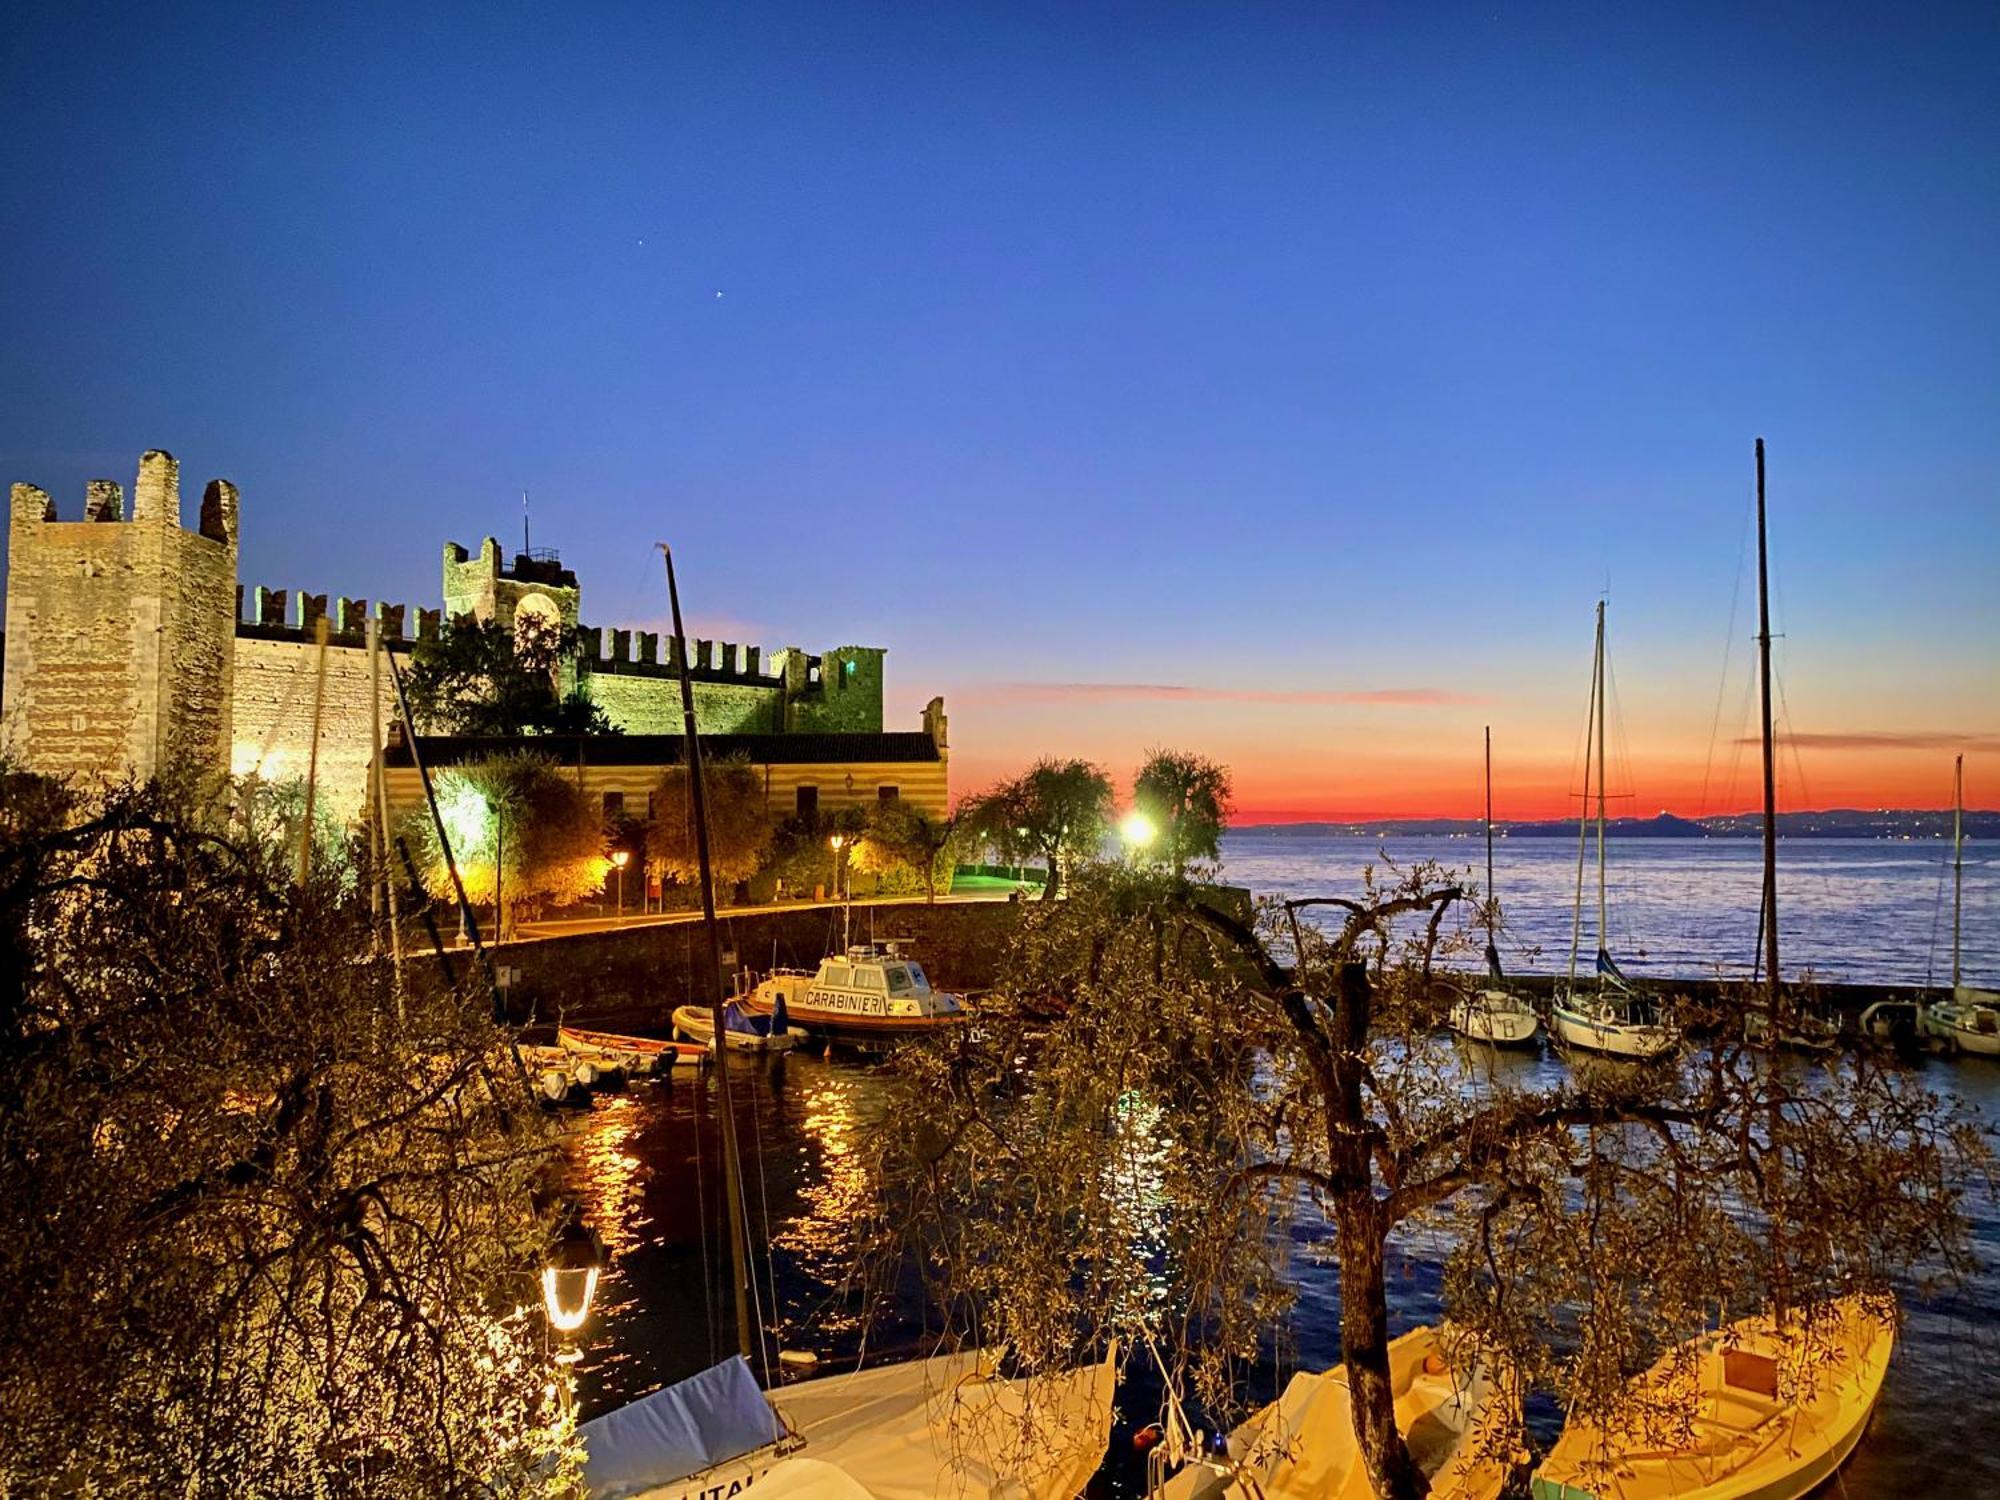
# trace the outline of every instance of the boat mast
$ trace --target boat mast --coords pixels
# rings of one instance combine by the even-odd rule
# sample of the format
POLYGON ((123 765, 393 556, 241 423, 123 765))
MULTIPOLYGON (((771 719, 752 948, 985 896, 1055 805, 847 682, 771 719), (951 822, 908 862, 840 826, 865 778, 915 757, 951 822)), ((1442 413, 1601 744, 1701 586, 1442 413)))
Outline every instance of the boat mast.
POLYGON ((1572 988, 1576 975, 1576 961, 1580 950, 1581 924, 1585 863, 1588 847, 1590 803, 1592 735, 1595 731, 1598 678, 1601 665, 1602 604, 1599 608, 1599 647, 1593 658, 1593 668, 1589 695, 1587 699, 1587 723, 1583 762, 1584 781, 1579 820, 1579 839, 1573 919, 1572 940, 1568 979, 1572 988))
POLYGON ((1487 959, 1490 975, 1498 977, 1499 969, 1496 938, 1496 922, 1497 918, 1494 870, 1491 756, 1491 725, 1485 727, 1485 821, 1487 896, 1487 959))
POLYGON ((1597 607, 1596 643, 1597 805, 1598 936, 1600 953, 1608 952, 1606 909, 1606 821, 1605 744, 1608 734, 1605 711, 1605 602, 1600 600, 1597 607))
POLYGON ((1962 753, 1955 758, 1954 783, 1954 906, 1952 942, 1952 982, 1955 993, 1961 982, 1960 936, 1962 891, 1962 862, 1963 758, 1962 753))
POLYGON ((1759 610, 1758 646, 1760 663, 1763 794, 1763 940, 1769 1022, 1775 1028, 1780 998, 1778 931, 1777 920, 1775 758, 1772 703, 1771 652, 1767 562, 1764 440, 1760 437, 1755 440, 1759 610))
POLYGON ((749 1273, 741 1177, 727 1061, 725 1005, 723 1001, 720 945, 706 814, 704 781, 687 648, 670 548, 659 542, 665 562, 683 711, 685 760, 689 781, 699 869, 707 957, 706 980, 712 1011, 718 1110, 721 1122, 725 1190, 734 1286, 734 1306, 740 1354, 748 1361, 753 1355, 753 1332, 748 1296, 749 1273))

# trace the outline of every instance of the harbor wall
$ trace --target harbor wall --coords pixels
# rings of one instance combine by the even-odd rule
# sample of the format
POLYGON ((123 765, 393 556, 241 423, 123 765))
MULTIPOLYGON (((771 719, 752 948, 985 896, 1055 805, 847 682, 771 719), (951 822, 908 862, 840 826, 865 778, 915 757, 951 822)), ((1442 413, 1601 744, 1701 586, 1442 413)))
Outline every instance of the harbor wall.
MULTIPOLYGON (((496 963, 516 972, 508 994, 510 1012, 516 1019, 546 1022, 562 1019, 614 1029, 664 1033, 672 1008, 696 998, 695 976, 705 962, 702 924, 685 921, 507 943, 495 949, 496 963)), ((1022 905, 1000 901, 925 903, 919 902, 857 906, 853 916, 853 941, 874 940, 906 940, 910 955, 923 964, 936 988, 959 993, 989 989, 997 980, 1002 952, 1022 913, 1022 905)), ((778 966, 811 970, 840 943, 840 909, 815 905, 792 910, 771 910, 721 919, 723 948, 735 951, 739 964, 762 972, 778 966)))

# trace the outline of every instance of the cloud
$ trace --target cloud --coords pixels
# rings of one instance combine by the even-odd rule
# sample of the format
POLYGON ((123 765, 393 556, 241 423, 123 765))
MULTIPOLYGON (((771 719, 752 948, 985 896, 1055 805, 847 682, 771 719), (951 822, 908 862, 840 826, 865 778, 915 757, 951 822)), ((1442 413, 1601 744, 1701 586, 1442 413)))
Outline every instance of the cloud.
MULTIPOLYGON (((1853 731, 1849 732, 1783 733, 1780 737, 1784 742, 1802 750, 1889 751, 1967 751, 1986 752, 2000 750, 2000 734, 1938 731, 1853 731)), ((1739 745, 1758 745, 1759 737, 1743 736, 1734 741, 1739 745)))
POLYGON ((1339 705, 1432 707, 1475 704, 1486 701, 1470 695, 1423 687, 1344 690, 1271 690, 1140 683, 1035 682, 1001 682, 976 696, 1007 701, 1066 701, 1085 699, 1104 701, 1217 702, 1316 706, 1339 705))

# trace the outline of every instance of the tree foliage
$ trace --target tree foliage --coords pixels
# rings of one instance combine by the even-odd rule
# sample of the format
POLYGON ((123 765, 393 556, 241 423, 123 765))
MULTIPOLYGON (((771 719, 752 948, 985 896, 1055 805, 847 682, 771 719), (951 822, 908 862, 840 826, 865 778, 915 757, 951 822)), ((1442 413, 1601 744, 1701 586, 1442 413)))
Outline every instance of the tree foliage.
POLYGON ((917 808, 899 801, 877 807, 862 834, 853 854, 854 868, 881 876, 896 871, 909 871, 920 882, 929 902, 935 901, 940 880, 948 890, 962 839, 961 825, 955 817, 934 818, 917 808))
POLYGON ((969 835, 1009 858, 1028 853, 1045 860, 1050 874, 1043 891, 1044 900, 1057 898, 1068 870, 1096 856, 1109 829, 1113 800, 1112 782, 1102 769, 1085 760, 1044 758, 1019 777, 995 785, 970 801, 962 811, 969 835))
MULTIPOLYGON (((716 881, 728 887, 756 875, 772 842, 773 824, 767 809, 762 778, 745 756, 704 759, 703 773, 711 862, 716 881)), ((666 767, 655 787, 653 816, 647 828, 646 845, 649 868, 685 885, 697 882, 700 874, 690 775, 685 766, 666 767)))
POLYGON ((1227 767, 1192 752, 1159 749, 1150 751, 1133 784, 1133 806, 1151 820, 1159 836, 1144 857, 1165 864, 1177 879, 1193 864, 1214 864, 1220 860, 1220 837, 1227 825, 1232 787, 1227 767))
MULTIPOLYGON (((1403 1500, 1426 1487, 1395 1427, 1387 1363, 1388 1249, 1418 1234, 1447 1246, 1444 1289, 1454 1339, 1556 1396, 1573 1416, 1612 1421, 1629 1407, 1628 1379, 1725 1308, 1740 1316, 1777 1296, 1803 1320, 1847 1289, 1880 1290, 1913 1266, 1950 1273, 1966 1264, 1961 1189, 1987 1160, 1974 1124, 1905 1074, 1862 1054, 1808 1067, 1733 1043, 1714 1014, 1715 1041, 1657 1068, 1577 1066, 1561 1083, 1522 1087, 1440 1035, 1449 992, 1431 982, 1431 964, 1477 942, 1454 918, 1469 905, 1467 888, 1427 864, 1345 898, 1266 906, 1255 929, 1162 876, 1101 865, 1079 878, 1068 900, 1027 917, 974 1033, 897 1054, 898 1106, 923 1126, 887 1139, 878 1167, 883 1245, 918 1258, 947 1317, 1047 1369, 1114 1335, 1160 1347, 1184 1393, 1221 1419, 1236 1415, 1242 1359, 1288 1315, 1287 1257, 1296 1239, 1321 1242, 1339 1272, 1339 1332, 1359 1446, 1377 1494, 1403 1500)), ((1497 1448, 1520 1441, 1502 1425, 1491 1433, 1497 1448)))
MULTIPOLYGON (((532 910, 545 902, 563 906, 600 892, 610 866, 605 856, 606 834, 600 814, 566 771, 532 754, 512 754, 441 769, 433 774, 433 787, 467 898, 478 904, 492 903, 498 893, 513 913, 522 902, 532 910)), ((455 900, 450 874, 427 804, 419 804, 404 816, 402 826, 428 893, 442 900, 455 900)))
POLYGON ((0 1249, 0 1490, 12 1494, 391 1496, 566 1494, 576 1475, 573 1437, 537 1308, 536 1268, 551 1225, 537 1192, 553 1140, 520 1083, 495 1064, 506 1055, 481 995, 437 985, 396 997, 385 965, 345 961, 368 950, 367 926, 324 877, 295 890, 288 861, 154 784, 82 799, 24 779, 10 783, 0 822, 0 1193, 12 1209, 0 1249))
POLYGON ((619 732, 601 709, 579 690, 562 693, 562 666, 577 657, 577 631, 551 624, 540 616, 523 613, 512 632, 493 620, 480 621, 463 616, 445 623, 435 638, 417 642, 405 673, 405 687, 414 718, 424 733, 504 737, 537 734, 606 734, 619 732))

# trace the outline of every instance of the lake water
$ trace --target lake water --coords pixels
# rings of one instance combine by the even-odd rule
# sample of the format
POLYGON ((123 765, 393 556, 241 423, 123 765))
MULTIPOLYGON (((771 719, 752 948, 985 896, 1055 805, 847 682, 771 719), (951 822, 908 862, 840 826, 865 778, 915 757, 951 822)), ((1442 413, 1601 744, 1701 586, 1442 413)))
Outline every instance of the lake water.
MULTIPOLYGON (((733 1326, 720 1292, 719 1167, 712 1080, 679 1080, 601 1097, 575 1120, 569 1142, 571 1184, 615 1255, 576 1369, 584 1413, 601 1411, 701 1369, 734 1349, 733 1326)), ((868 1208, 861 1153, 868 1132, 882 1127, 883 1080, 876 1065, 794 1054, 771 1060, 735 1060, 731 1071, 764 1283, 776 1286, 776 1304, 759 1311, 785 1347, 815 1351, 829 1370, 860 1353, 906 1349, 922 1332, 922 1308, 912 1286, 862 1287, 852 1282, 856 1227, 868 1208)), ((1854 1497, 2000 1493, 2000 1454, 1986 1438, 2000 1420, 2000 1208, 1985 1198, 1972 1203, 1979 1270, 1964 1284, 1928 1299, 1906 1298, 1907 1322, 1874 1425, 1834 1492, 1854 1497)), ((1784 846, 1781 917, 1786 973, 1807 962, 1824 978, 1913 982, 1949 973, 1949 884, 1937 919, 1939 846, 1806 841, 1784 846)), ((1613 950, 1638 973, 1706 974, 1746 963, 1754 940, 1759 858, 1753 841, 1632 841, 1614 852, 1613 950)), ((1567 959, 1576 846, 1556 840, 1517 840, 1501 845, 1499 876, 1515 967, 1546 970, 1567 959), (1541 944, 1543 958, 1530 962, 1520 945, 1541 944)), ((1351 893, 1377 846, 1367 841, 1286 839, 1232 834, 1225 851, 1228 877, 1259 891, 1351 893)), ((1300 1295, 1287 1336, 1294 1362, 1315 1367, 1337 1362, 1337 1290, 1332 1270, 1300 1256, 1294 1272, 1300 1295)), ((1971 978, 1997 978, 1995 871, 1967 851, 1965 956, 1971 978)), ((1392 1331, 1437 1318, 1438 1259, 1433 1248, 1406 1244, 1392 1261, 1392 1331)), ((1121 1391, 1121 1421, 1100 1490, 1113 1496, 1142 1493, 1126 1435, 1156 1417, 1157 1388, 1135 1375, 1121 1391)), ((2000 1063, 1940 1059, 1922 1063, 1926 1081, 2000 1119, 2000 1063)), ((1387 843, 1392 859, 1478 863, 1484 851, 1472 840, 1399 840, 1387 843)), ((1552 1080, 1564 1065, 1548 1054, 1503 1057, 1496 1065, 1552 1080)))

